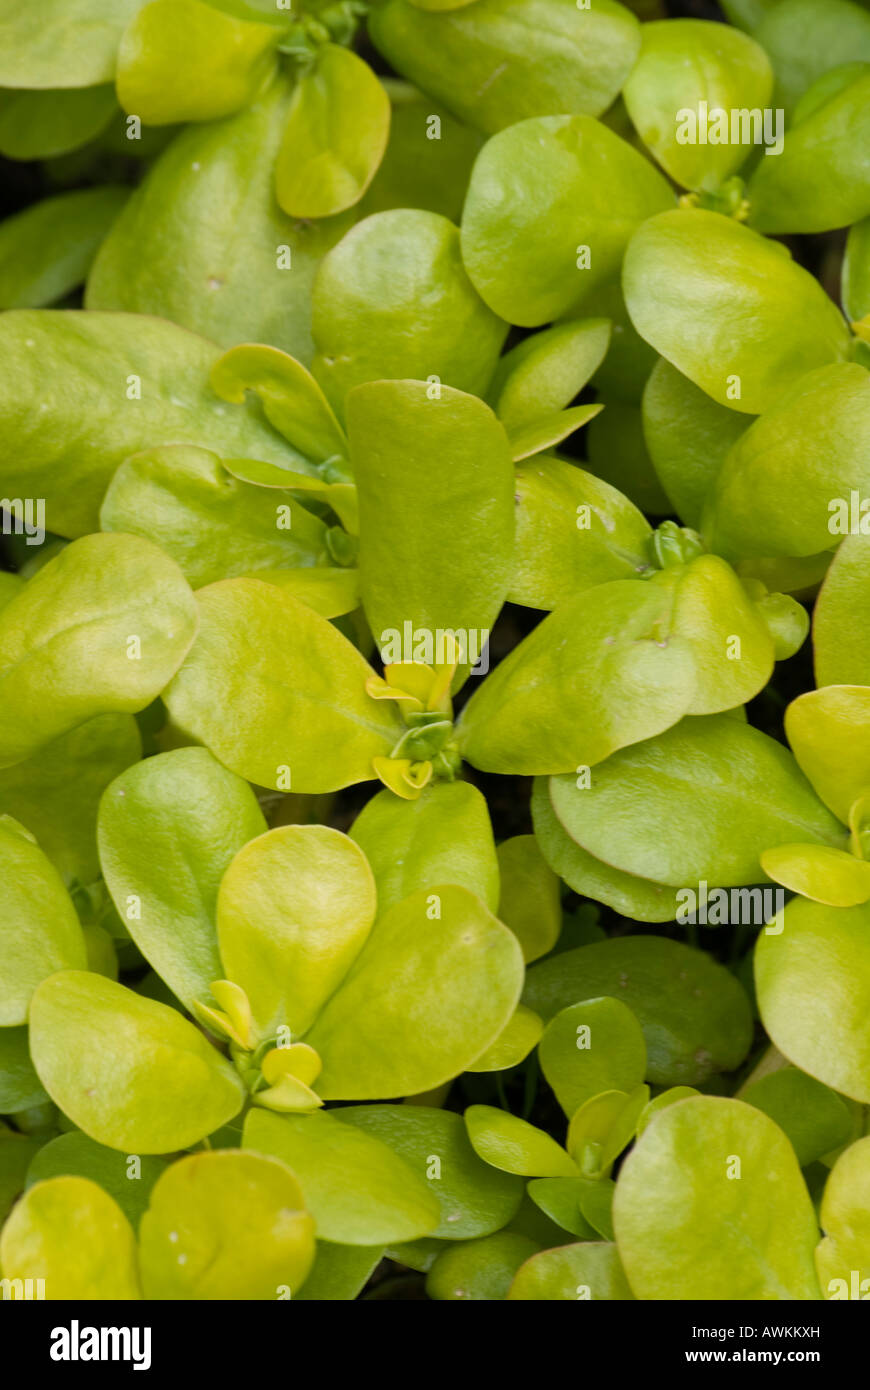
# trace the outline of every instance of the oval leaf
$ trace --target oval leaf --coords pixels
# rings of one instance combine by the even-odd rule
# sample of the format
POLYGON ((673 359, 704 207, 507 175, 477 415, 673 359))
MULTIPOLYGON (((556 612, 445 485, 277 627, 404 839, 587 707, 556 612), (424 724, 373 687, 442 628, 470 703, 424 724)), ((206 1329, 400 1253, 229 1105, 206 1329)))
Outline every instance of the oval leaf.
POLYGON ((291 217, 313 219, 333 216, 358 203, 374 177, 386 149, 390 122, 390 101, 382 85, 369 66, 352 51, 329 42, 319 48, 312 68, 301 76, 291 103, 276 166, 276 190, 279 204, 291 217))
POLYGON ((98 839, 102 871, 122 921, 147 960, 187 1007, 208 996, 211 983, 223 976, 215 925, 219 885, 236 852, 267 828, 251 787, 219 764, 206 749, 184 748, 151 757, 131 768, 106 790, 100 807, 98 839))
POLYGON ((30 1015, 31 1051, 39 1078, 54 1101, 75 1124, 97 1142, 132 1153, 165 1153, 191 1146, 233 1118, 241 1108, 245 1093, 236 1072, 194 1026, 174 1009, 145 998, 110 980, 81 971, 65 970, 47 979, 33 997, 30 1015))
POLYGON ((270 1300, 295 1296, 313 1264, 315 1254, 314 1219, 305 1209, 301 1188, 293 1173, 279 1160, 235 1149, 190 1155, 171 1165, 156 1184, 140 1228, 140 1260, 144 1298, 162 1300, 270 1300))
POLYGON ((255 579, 233 579, 214 584, 199 592, 200 626, 198 639, 182 669, 164 694, 173 720, 192 737, 207 744, 224 764, 256 784, 298 792, 329 791, 374 777, 372 759, 388 755, 404 728, 391 707, 366 695, 365 683, 372 671, 357 650, 328 622, 289 594, 255 579))
POLYGON ((78 539, 50 560, 0 613, 0 679, 3 713, 0 723, 0 765, 7 766, 30 756, 45 744, 103 712, 142 710, 161 692, 181 664, 194 639, 197 623, 195 599, 177 565, 150 542, 136 536, 99 534, 78 539))
POLYGON ((620 1256, 636 1297, 647 1299, 814 1300, 820 1298, 812 1257, 817 1235, 815 1215, 792 1148, 778 1127, 766 1116, 739 1101, 715 1097, 698 1097, 667 1107, 645 1131, 621 1169, 614 1202, 614 1223, 620 1256))
POLYGON ((324 1067, 317 1091, 325 1100, 383 1098, 419 1094, 443 1084, 472 1064, 505 1028, 518 1002, 523 972, 522 954, 515 938, 470 891, 455 885, 442 885, 412 894, 380 917, 354 967, 322 1011, 305 1040, 322 1056, 324 1067))

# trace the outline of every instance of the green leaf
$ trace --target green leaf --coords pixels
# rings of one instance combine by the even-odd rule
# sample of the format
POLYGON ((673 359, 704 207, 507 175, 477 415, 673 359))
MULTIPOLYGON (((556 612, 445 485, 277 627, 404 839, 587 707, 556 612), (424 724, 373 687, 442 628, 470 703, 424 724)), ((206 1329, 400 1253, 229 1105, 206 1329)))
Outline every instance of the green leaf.
POLYGON ((679 209, 648 218, 633 235, 624 258, 623 288, 634 327, 663 357, 720 404, 743 413, 760 414, 809 371, 848 358, 851 343, 845 322, 816 279, 790 259, 784 248, 719 213, 698 209, 679 209))
POLYGON ((622 914, 638 921, 651 922, 672 921, 676 914, 677 904, 675 891, 662 884, 626 873, 596 858, 572 839, 556 814, 552 802, 552 789, 558 785, 556 779, 540 777, 534 783, 532 797, 532 814, 536 837, 547 863, 573 890, 581 895, 606 904, 622 914))
POLYGON ((557 325, 526 337, 500 359, 497 372, 489 391, 489 398, 506 429, 515 432, 569 406, 601 364, 610 343, 611 325, 608 319, 588 318, 557 325))
POLYGON ((769 234, 824 232, 855 223, 870 213, 870 182, 863 153, 870 138, 870 69, 865 64, 846 87, 787 132, 779 158, 761 159, 748 185, 752 225, 769 234))
POLYGON ((43 0, 38 8, 23 6, 16 0, 0 0, 0 86, 29 88, 82 87, 114 80, 118 44, 127 22, 142 6, 144 0, 43 0))
POLYGON ((764 880, 759 857, 767 847, 789 841, 844 846, 843 830, 821 804, 787 750, 766 735, 726 714, 688 720, 658 737, 622 750, 593 769, 588 785, 570 775, 552 780, 550 794, 554 811, 569 835, 588 852, 617 869, 679 888, 706 881, 711 885, 756 884, 764 880), (704 817, 696 812, 703 797, 704 817))
POLYGON ((360 522, 359 572, 363 607, 385 662, 384 646, 402 638, 406 628, 428 632, 437 656, 438 632, 456 631, 461 666, 476 665, 508 590, 513 539, 513 474, 504 430, 488 407, 476 398, 446 387, 432 400, 424 382, 373 382, 355 389, 348 399, 348 423, 353 469, 357 481, 360 522))
POLYGON ((688 1099, 700 1094, 695 1088, 687 1086, 675 1086, 667 1089, 648 1102, 640 1116, 637 1127, 637 1133, 639 1136, 661 1110, 681 1100, 688 1099))
POLYGON ((368 802, 351 826, 350 834, 368 858, 377 886, 379 912, 385 912, 413 892, 451 881, 478 895, 494 913, 499 906, 499 873, 501 857, 497 858, 485 797, 470 782, 432 782, 416 801, 404 801, 385 788, 368 802))
POLYGON ((209 586, 196 596, 200 611, 200 634, 186 662, 164 695, 173 720, 190 736, 206 744, 225 765, 256 784, 296 792, 329 791, 373 777, 372 758, 388 755, 404 728, 389 702, 373 700, 364 690, 371 669, 358 652, 333 626, 291 595, 253 579, 233 579, 209 586))
POLYGON ((860 320, 870 313, 870 218, 866 218, 850 228, 847 238, 842 271, 842 301, 847 317, 852 320, 860 320))
POLYGON ((564 1230, 584 1240, 594 1240, 596 1231, 583 1215, 579 1205, 579 1194, 590 1186, 586 1179, 576 1177, 535 1178, 527 1184, 528 1197, 553 1221, 564 1230))
POLYGON ((865 1137, 850 1146, 837 1160, 832 1169, 825 1188, 820 1213, 821 1225, 836 1241, 842 1257, 867 1271, 870 1266, 870 1221, 867 1216, 870 1209, 870 1138, 865 1137))
POLYGON ((208 121, 229 115, 251 101, 274 67, 278 35, 274 27, 240 21, 196 0, 148 0, 123 33, 118 54, 117 81, 118 98, 123 108, 149 126, 193 121, 208 121))
POLYGON ((724 556, 765 555, 808 556, 834 547, 852 524, 850 505, 857 506, 854 489, 865 495, 870 487, 870 471, 867 460, 870 443, 870 375, 856 363, 841 363, 807 373, 733 444, 708 495, 703 528, 708 543, 724 556), (799 465, 801 481, 787 509, 782 507, 783 488, 787 488, 799 465))
POLYGON ((319 1238, 317 1242, 315 1263, 302 1288, 296 1297, 296 1301, 353 1301, 365 1286, 384 1254, 384 1248, 336 1244, 319 1238))
POLYGON ((42 201, 0 223, 0 309, 40 307, 60 300, 83 282, 97 249, 128 197, 128 189, 107 184, 100 188, 69 192, 42 201))
POLYGON ((247 1116, 244 1129, 244 1145, 283 1160, 297 1176, 308 1208, 315 1218, 318 1237, 352 1246, 370 1246, 416 1239, 437 1229, 440 1219, 440 1204, 422 1174, 378 1137, 338 1118, 342 1112, 280 1117, 254 1108, 247 1116))
POLYGON ((546 115, 514 125, 489 140, 475 163, 463 214, 462 251, 469 276, 483 299, 504 319, 523 326, 534 326, 577 312, 588 294, 617 277, 626 245, 639 223, 672 205, 673 196, 664 178, 634 149, 600 122, 584 115, 546 115))
MULTIPOLYGON (((31 1159, 39 1152, 41 1141, 3 1127, 0 1130, 0 1223, 4 1222, 24 1187, 26 1172, 31 1159)), ((0 1034, 0 1049, 4 1038, 0 1034)))
POLYGON ((454 1246, 449 1246, 438 1255, 427 1276, 426 1291, 428 1298, 437 1301, 500 1301, 506 1299, 515 1271, 540 1248, 537 1242, 522 1234, 505 1231, 454 1246))
POLYGON ((832 1090, 793 1067, 784 1067, 746 1086, 741 1090, 740 1099, 760 1109, 776 1122, 791 1141, 801 1167, 806 1167, 849 1141, 852 1133, 852 1117, 847 1103, 832 1090))
POLYGON ((65 1114, 95 1141, 131 1153, 166 1153, 193 1145, 239 1113, 245 1094, 236 1071, 177 1010, 135 994, 122 985, 83 971, 67 970, 49 977, 34 994, 30 1011, 31 1052, 41 1083, 65 1114))
POLYGON ((0 814, 9 814, 26 825, 66 882, 92 883, 100 875, 100 868, 96 845, 96 829, 99 800, 108 783, 141 758, 141 740, 134 717, 125 713, 108 713, 87 721, 39 750, 34 756, 0 771, 0 814))
POLYGON ((352 971, 320 1013, 305 1040, 323 1057, 323 1072, 316 1089, 325 1100, 384 1098, 419 1094, 452 1079, 480 1057, 506 1026, 518 1002, 523 972, 522 954, 512 933, 490 914, 483 902, 465 888, 448 884, 414 893, 379 917, 352 971))
POLYGON ((293 467, 297 455, 250 410, 229 412, 208 388, 208 372, 219 351, 206 341, 163 320, 118 313, 18 309, 0 317, 0 351, 7 366, 0 387, 0 421, 7 444, 1 473, 5 495, 45 499, 47 528, 58 535, 75 536, 98 529, 98 511, 107 485, 118 464, 130 454, 165 443, 188 443, 218 450, 222 456, 252 456, 293 467))
POLYGON ((369 32, 378 50, 398 72, 444 103, 459 118, 490 133, 528 117, 577 112, 598 115, 611 106, 636 58, 640 31, 632 13, 612 0, 597 0, 590 8, 579 10, 573 0, 501 0, 481 0, 446 13, 429 13, 403 0, 390 0, 369 13, 369 32))
POLYGON ((140 1260, 144 1297, 159 1300, 271 1300, 294 1297, 308 1274, 315 1257, 314 1219, 305 1209, 301 1186, 292 1172, 275 1158, 229 1149, 190 1155, 172 1164, 157 1181, 140 1227, 140 1260))
POLYGON ((644 389, 642 407, 643 435, 655 470, 672 504, 685 524, 695 527, 700 523, 704 502, 731 448, 748 427, 749 421, 742 413, 720 405, 663 358, 659 358, 644 389))
POLYGON ((506 1070, 517 1065, 526 1059, 540 1040, 543 1024, 539 1016, 520 1004, 502 1031, 490 1046, 468 1069, 474 1072, 494 1072, 506 1070))
POLYGON ((507 1300, 572 1301, 592 1299, 612 1301, 626 1301, 634 1298, 625 1276, 616 1246, 612 1243, 584 1242, 541 1252, 530 1257, 517 1271, 507 1296, 507 1300))
POLYGON ((842 64, 860 59, 870 60, 870 16, 848 0, 783 0, 760 18, 754 36, 767 52, 772 62, 776 79, 774 98, 790 117, 800 98, 819 77, 842 64))
POLYGON ((321 389, 307 368, 293 358, 275 348, 258 344, 243 344, 228 351, 213 366, 210 376, 211 386, 223 399, 243 404, 247 389, 255 392, 261 399, 266 416, 277 430, 304 456, 316 463, 347 454, 347 439, 321 389))
POLYGON ((621 1168, 614 1204, 614 1221, 619 1252, 635 1296, 644 1299, 815 1300, 820 1296, 812 1258, 818 1235, 814 1213, 792 1148, 778 1127, 759 1111, 738 1101, 716 1097, 698 1097, 667 1107, 646 1130, 621 1168))
POLYGON ((217 904, 218 940, 226 974, 247 993, 257 1025, 264 1036, 273 1035, 280 1026, 291 1028, 295 1039, 307 1031, 327 1000, 338 989, 368 939, 376 911, 376 884, 364 854, 346 835, 325 825, 280 826, 258 837, 237 852, 222 878, 217 904))
POLYGON ((5 814, 0 819, 0 869, 5 886, 4 930, 0 936, 0 1027, 26 1024, 32 995, 39 984, 56 971, 85 967, 86 953, 78 917, 60 876, 27 829, 5 814))
POLYGON ((553 609, 584 590, 614 579, 635 577, 650 567, 648 545, 652 532, 647 521, 630 500, 603 480, 563 459, 542 455, 519 465, 515 475, 516 532, 513 574, 509 599, 532 607, 553 609))
POLYGON ((793 845, 787 844, 769 848, 761 856, 762 867, 770 877, 792 891, 829 906, 850 907, 870 901, 870 864, 847 852, 820 845, 793 845))
POLYGON ((584 1176, 596 1181, 602 1181, 623 1150, 634 1138, 640 1117, 649 1101, 650 1091, 647 1085, 638 1085, 629 1093, 619 1090, 607 1090, 591 1097, 582 1104, 570 1121, 566 1148, 584 1176))
POLYGON ((380 167, 358 208, 361 217, 395 208, 420 208, 458 222, 472 166, 483 140, 480 133, 454 119, 447 109, 410 85, 397 79, 382 76, 381 81, 390 98, 392 110, 388 145, 380 167))
POLYGON ((815 605, 813 616, 813 634, 816 682, 819 686, 836 685, 870 685, 870 645, 867 635, 870 624, 870 540, 862 534, 845 536, 829 569, 815 605))
MULTIPOLYGON (((120 113, 113 84, 103 84, 98 86, 53 90, 0 90, 0 154, 11 159, 25 161, 58 157, 85 146, 101 134, 120 113)), ((57 246, 60 229, 49 221, 48 214, 42 216, 43 229, 60 253, 64 248, 62 242, 57 246)), ((35 220, 36 210, 55 200, 47 198, 30 210, 35 220)), ((98 201, 102 190, 87 190, 90 200, 98 201)), ((83 198, 83 193, 60 195, 66 198, 83 198)), ((113 212, 117 213, 120 203, 116 194, 113 212)), ((87 269, 86 261, 82 267, 82 280, 87 269)), ((31 258, 37 248, 29 247, 31 258)), ((109 224, 104 216, 104 229, 109 224)), ((77 208, 75 200, 69 207, 77 208)))
MULTIPOLYGON (((192 586, 198 588, 218 580, 288 567, 319 565, 328 559, 325 525, 289 494, 276 495, 234 479, 214 453, 183 444, 147 450, 124 461, 113 476, 99 513, 102 530, 140 535, 158 544, 177 563, 192 586)), ((286 475, 290 487, 294 476, 286 475)))
MULTIPOLYGON (((615 1193, 615 1183, 611 1178, 599 1177, 594 1179, 583 1179, 579 1197, 580 1210, 586 1220, 591 1223, 596 1233, 610 1242, 615 1239, 612 1219, 612 1206, 615 1193)), ((639 1117, 636 1123, 639 1129, 640 1121, 639 1117)))
POLYGON ((290 216, 308 219, 329 217, 359 203, 379 167, 387 145, 391 113, 388 95, 370 67, 353 52, 332 42, 319 47, 314 63, 300 78, 290 106, 275 171, 278 203, 290 216))
POLYGON ((406 1105, 347 1106, 338 1112, 343 1123, 354 1125, 383 1142, 428 1181, 430 1191, 440 1203, 441 1221, 431 1235, 443 1240, 466 1240, 487 1235, 502 1228, 515 1215, 523 1195, 523 1185, 517 1176, 499 1173, 480 1159, 472 1147, 461 1116, 428 1106, 421 1107, 406 1105))
POLYGON ((472 1146, 479 1157, 496 1169, 521 1175, 566 1178, 576 1177, 578 1169, 564 1149, 544 1131, 505 1111, 484 1105, 473 1105, 465 1111, 465 1121, 472 1146))
POLYGON ((688 639, 668 633, 671 595, 642 581, 618 580, 582 592, 561 605, 508 654, 466 705, 457 728, 463 756, 483 771, 530 775, 565 772, 582 764, 593 765, 624 745, 646 739, 677 722, 692 704, 695 663, 688 639))
POLYGON ((212 982, 223 977, 215 926, 218 891, 224 873, 240 848, 265 831, 266 823, 249 785, 219 764, 205 748, 182 748, 140 761, 108 786, 100 806, 98 839, 101 868, 121 919, 144 956, 186 1006, 207 996, 212 982))
MULTIPOLYGON (((228 348, 239 341, 265 342, 308 362, 313 352, 310 325, 311 286, 322 255, 338 241, 353 220, 352 214, 315 223, 294 221, 278 207, 274 195, 274 164, 292 91, 289 81, 276 81, 247 109, 219 123, 195 124, 181 131, 151 167, 101 246, 87 283, 87 308, 124 310, 167 318, 228 348)), ((158 441, 143 439, 139 447, 158 441)))
POLYGON ((127 1155, 99 1144, 78 1130, 53 1138, 38 1151, 27 1171, 27 1187, 52 1178, 70 1176, 87 1179, 96 1183, 114 1199, 135 1230, 139 1227, 139 1220, 147 1207, 152 1187, 167 1166, 164 1159, 146 1155, 127 1155))
MULTIPOLYGON (((36 1074, 30 1057, 28 1031, 26 1027, 13 1027, 5 1026, 0 1029, 0 1114, 12 1114, 44 1104, 49 1099, 36 1074)), ((4 1133, 0 1129, 0 1140, 4 1133)))
POLYGON ((569 1118, 588 1100, 602 1092, 611 1091, 630 1092, 643 1081, 646 1071, 646 1047, 642 1030, 630 1008, 618 998, 603 997, 578 1003, 560 1011, 547 1025, 539 1046, 539 1058, 543 1074, 555 1093, 561 1107, 569 1118))
POLYGON ((0 1259, 5 1279, 44 1280, 45 1296, 54 1300, 140 1300, 135 1233, 112 1197, 94 1182, 79 1176, 55 1177, 32 1187, 16 1205, 0 1234, 0 1259))
POLYGON ((659 1086, 698 1084, 719 1071, 733 1071, 747 1055, 752 1037, 752 1022, 747 995, 735 977, 705 953, 664 938, 647 935, 616 938, 568 950, 530 967, 523 1001, 548 1021, 574 1002, 604 995, 619 999, 631 1009, 643 1031, 647 1049, 646 1079, 659 1086))
POLYGON ((847 908, 831 907, 795 898, 785 907, 783 929, 779 934, 761 933, 755 949, 755 979, 760 1015, 772 1042, 790 1062, 832 1089, 863 1103, 870 1103, 870 1043, 866 1023, 870 1000, 870 907, 864 905, 847 908))
MULTIPOLYGON (((701 555, 684 566, 670 567, 651 577, 650 583, 670 590, 673 596, 672 632, 691 643, 695 668, 694 692, 687 713, 703 716, 733 709, 751 699, 770 679, 776 654, 776 643, 763 611, 729 565, 716 555, 701 555)), ((784 617, 794 619, 794 633, 783 632, 783 656, 789 656, 801 646, 810 626, 805 612, 789 599, 779 596, 787 611, 784 617)))
POLYGON ((50 741, 101 713, 141 711, 163 690, 191 646, 196 630, 196 608, 193 596, 177 565, 148 540, 126 535, 91 535, 74 542, 49 561, 0 613, 0 686, 3 692, 3 714, 0 723, 0 766, 24 760, 50 741))
POLYGON ((482 396, 492 376, 508 328, 479 299, 462 263, 459 232, 451 222, 433 212, 398 208, 363 219, 324 257, 312 293, 312 328, 317 350, 312 369, 336 411, 343 414, 345 397, 353 386, 388 378, 429 380, 431 402, 439 400, 438 383, 482 396))
POLYGON ((600 413, 603 407, 600 403, 593 403, 555 412, 536 421, 509 432, 509 439, 513 461, 518 462, 556 446, 600 413))
POLYGON ((774 78, 766 53, 753 39, 720 23, 690 19, 671 19, 642 25, 640 55, 626 82, 623 95, 632 123, 661 166, 679 185, 694 190, 715 190, 738 171, 752 148, 752 121, 747 121, 738 141, 719 143, 684 138, 697 133, 698 111, 702 102, 710 112, 769 108, 774 78))
MULTIPOLYGON (((298 491, 308 494, 306 501, 313 502, 322 515, 324 506, 333 510, 350 536, 358 535, 359 527, 356 488, 352 482, 326 482, 320 472, 301 473, 275 464, 245 459, 223 460, 224 469, 240 481, 252 484, 259 488, 298 491)), ((327 539, 327 551, 331 554, 330 542, 334 540, 334 532, 327 539)), ((343 562, 356 557, 352 549, 343 562)), ((324 460, 323 473, 329 472, 325 466, 334 460, 324 460)), ((346 471, 344 464, 338 463, 341 474, 346 471)), ((307 459, 305 467, 314 467, 307 459)))
POLYGON ((526 963, 547 954, 555 944, 562 929, 561 898, 558 879, 545 860, 533 835, 517 835, 501 843, 497 850, 501 889, 498 910, 499 919, 517 935, 526 963))
POLYGON ((848 822, 851 806, 870 785, 870 691, 861 686, 841 685, 804 693, 789 705, 785 718, 786 732, 798 763, 822 799, 842 822, 848 822))
POLYGON ((246 577, 259 579, 282 589, 324 618, 331 619, 349 614, 359 607, 358 570, 352 569, 321 567, 303 569, 262 570, 246 577))

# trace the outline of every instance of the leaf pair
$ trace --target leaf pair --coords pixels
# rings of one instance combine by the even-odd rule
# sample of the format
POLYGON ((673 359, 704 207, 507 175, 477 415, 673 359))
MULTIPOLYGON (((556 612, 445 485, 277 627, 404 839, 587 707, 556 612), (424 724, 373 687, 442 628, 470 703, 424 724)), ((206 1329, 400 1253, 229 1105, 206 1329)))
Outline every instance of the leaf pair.
POLYGON ((0 1237, 0 1256, 6 1278, 43 1279, 52 1299, 265 1300, 295 1296, 311 1268, 315 1254, 314 1225, 294 1174, 276 1158, 235 1150, 215 1151, 183 1157, 164 1171, 155 1184, 137 1236, 120 1207, 102 1186, 83 1176, 56 1176, 37 1182, 17 1204, 0 1237))
POLYGON ((557 445, 581 426, 597 416, 602 408, 600 404, 569 406, 604 359, 610 339, 611 324, 605 319, 588 319, 555 326, 527 337, 502 357, 489 391, 496 413, 508 431, 514 461, 518 463, 557 445))
POLYGON ((355 1246, 395 1245, 430 1235, 438 1244, 479 1238, 502 1228, 518 1210, 523 1186, 516 1177, 505 1174, 494 1175, 475 1153, 459 1116, 430 1107, 378 1105, 345 1107, 338 1111, 298 1117, 272 1115, 261 1110, 251 1112, 245 1126, 245 1141, 257 1150, 280 1157, 296 1171, 322 1238, 355 1246), (356 1176, 352 1192, 346 1183, 349 1170, 356 1176))
MULTIPOLYGON (((127 28, 121 41, 117 77, 118 95, 123 108, 149 124, 212 120, 232 114, 250 102, 275 73, 277 48, 287 37, 278 26, 292 32, 292 14, 272 13, 270 23, 250 22, 195 0, 150 0, 127 28)), ((275 166, 275 184, 279 205, 294 218, 324 218, 343 211, 360 201, 383 156, 389 132, 390 102, 382 86, 365 62, 340 44, 321 41, 308 57, 289 106, 275 166)), ((306 54, 306 35, 299 33, 299 56, 306 54)))
POLYGON ((100 247, 88 279, 85 303, 89 310, 120 310, 166 318, 226 348, 241 342, 265 342, 309 363, 313 352, 310 321, 312 284, 320 261, 354 222, 353 210, 315 223, 290 217, 275 201, 274 168, 293 94, 292 82, 280 76, 246 108, 218 122, 194 123, 180 130, 154 161, 100 247), (243 257, 235 253, 240 241, 246 246, 243 257))
MULTIPOLYGON (((508 1024, 518 999, 523 962, 517 941, 471 890, 453 883, 435 885, 429 865, 401 885, 414 888, 376 916, 375 882, 362 850, 339 832, 318 826, 284 827, 266 833, 251 790, 199 748, 149 758, 114 783, 105 796, 98 830, 102 865, 119 913, 142 952, 186 1005, 197 1010, 211 1031, 235 1038, 233 1056, 259 1102, 284 1109, 316 1106, 323 1099, 415 1094, 443 1083, 482 1055, 508 1024), (293 1047, 274 1049, 282 1030, 292 1030, 293 1047), (408 1042, 408 1017, 416 1018, 417 1044, 408 1042), (223 1012, 207 1005, 212 994, 223 1012)), ((32 1054, 49 1090, 85 1131, 101 1142, 145 1152, 164 1152, 204 1137, 239 1111, 245 1092, 238 1075, 178 1012, 94 976, 64 973, 47 983, 33 1017, 32 1054), (181 1095, 179 1073, 186 1068, 191 1103, 181 1110, 171 1097, 181 1095), (122 1049, 107 1049, 104 1039, 114 1026, 130 1037, 122 1049), (100 1073, 102 1086, 80 1086, 78 1079, 100 1073), (91 1004, 80 1014, 70 1002, 77 993, 91 1004)))
POLYGON ((796 602, 783 596, 767 596, 760 584, 750 591, 720 558, 705 554, 681 564, 679 551, 646 580, 620 579, 579 592, 558 607, 501 664, 468 704, 458 727, 460 748, 472 763, 489 771, 539 774, 593 766, 620 748, 657 735, 687 715, 705 715, 733 708, 756 694, 769 678, 776 655, 793 654, 805 636, 808 621, 796 602))

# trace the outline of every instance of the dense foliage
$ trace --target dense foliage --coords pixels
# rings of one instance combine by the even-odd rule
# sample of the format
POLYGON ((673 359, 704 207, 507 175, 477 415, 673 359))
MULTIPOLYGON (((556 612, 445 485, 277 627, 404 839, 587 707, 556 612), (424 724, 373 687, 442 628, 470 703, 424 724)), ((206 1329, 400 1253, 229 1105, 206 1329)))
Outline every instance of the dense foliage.
POLYGON ((0 147, 10 204, 0 227, 0 876, 0 1270, 4 1296, 61 1299, 808 1300, 870 1298, 870 0, 724 0, 716 4, 548 0, 0 0, 0 147))

